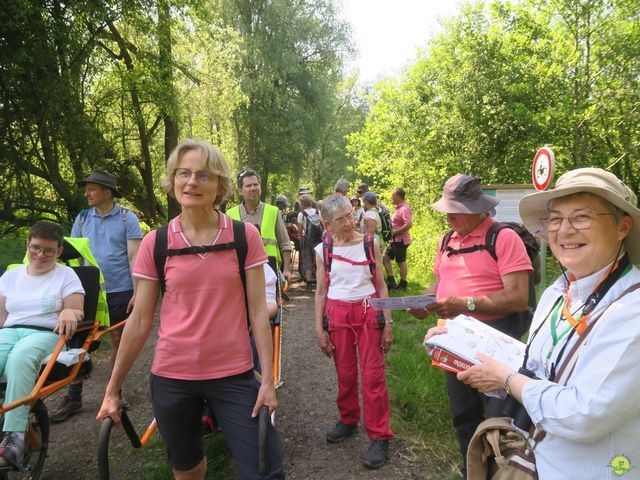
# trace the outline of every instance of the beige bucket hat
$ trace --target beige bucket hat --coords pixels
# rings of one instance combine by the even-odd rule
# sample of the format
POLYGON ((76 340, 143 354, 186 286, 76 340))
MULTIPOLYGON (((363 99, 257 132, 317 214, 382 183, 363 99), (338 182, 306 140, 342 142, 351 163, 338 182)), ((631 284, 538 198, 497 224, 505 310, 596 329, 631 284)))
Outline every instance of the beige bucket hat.
POLYGON ((598 196, 606 200, 628 214, 633 219, 633 226, 624 242, 626 250, 632 263, 640 264, 640 210, 637 206, 637 195, 615 175, 600 168, 579 168, 568 172, 561 176, 557 181, 554 189, 527 195, 522 198, 519 203, 519 213, 522 220, 527 229, 541 238, 548 239, 547 231, 540 220, 548 214, 548 202, 553 199, 564 197, 576 193, 590 193, 598 196))

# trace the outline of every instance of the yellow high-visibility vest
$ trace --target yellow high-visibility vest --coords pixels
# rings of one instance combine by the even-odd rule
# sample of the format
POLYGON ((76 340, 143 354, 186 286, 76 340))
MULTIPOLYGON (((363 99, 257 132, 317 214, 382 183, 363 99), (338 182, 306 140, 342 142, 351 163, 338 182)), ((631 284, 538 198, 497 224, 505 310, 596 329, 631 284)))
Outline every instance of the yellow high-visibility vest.
MULTIPOLYGON (((277 267, 280 268, 282 261, 282 257, 276 235, 276 231, 277 219, 279 212, 278 208, 272 205, 264 204, 262 219, 260 226, 260 233, 264 247, 268 257, 272 257, 276 259, 277 267)), ((232 219, 240 221, 241 219, 239 205, 226 211, 226 214, 232 219)))

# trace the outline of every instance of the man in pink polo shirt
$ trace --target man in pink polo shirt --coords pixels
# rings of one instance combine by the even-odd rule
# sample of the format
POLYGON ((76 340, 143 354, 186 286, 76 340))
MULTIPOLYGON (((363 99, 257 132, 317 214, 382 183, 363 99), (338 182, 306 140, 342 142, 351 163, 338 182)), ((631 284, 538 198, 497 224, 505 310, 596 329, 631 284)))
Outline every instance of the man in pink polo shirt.
POLYGON ((407 286, 407 268, 406 255, 407 249, 412 240, 408 230, 412 227, 412 210, 405 200, 405 192, 403 188, 399 187, 392 192, 392 201, 395 206, 395 212, 391 219, 393 236, 392 240, 386 249, 383 258, 383 262, 387 276, 387 285, 395 286, 391 261, 395 260, 398 265, 400 272, 400 281, 394 289, 406 290, 407 286))
MULTIPOLYGON (((483 193, 479 177, 458 174, 448 180, 445 184, 441 199, 430 206, 436 210, 445 213, 452 232, 440 238, 434 266, 434 281, 425 293, 436 294, 437 302, 422 310, 410 310, 417 318, 426 318, 429 313, 436 313, 442 318, 452 318, 460 314, 466 314, 484 322, 517 339, 523 335, 520 313, 528 310, 528 276, 533 269, 524 244, 516 232, 508 228, 500 230, 495 245, 496 261, 486 249, 473 247, 484 246, 487 230, 495 221, 488 213, 500 202, 496 198, 483 193), (443 248, 443 240, 450 236, 448 244, 443 248)), ((468 445, 477 426, 486 418, 502 415, 504 400, 484 395, 458 380, 455 374, 447 372, 446 377, 453 422, 458 438, 463 459, 462 472, 466 479, 466 456, 468 445)))

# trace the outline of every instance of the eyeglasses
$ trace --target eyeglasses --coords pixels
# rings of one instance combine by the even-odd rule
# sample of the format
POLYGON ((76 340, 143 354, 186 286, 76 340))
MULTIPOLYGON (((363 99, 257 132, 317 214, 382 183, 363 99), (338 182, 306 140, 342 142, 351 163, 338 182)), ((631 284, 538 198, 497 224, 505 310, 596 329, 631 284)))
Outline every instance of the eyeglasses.
POLYGON ((54 248, 43 248, 39 245, 35 244, 29 244, 28 249, 30 253, 37 256, 41 253, 46 257, 52 257, 57 254, 58 249, 54 248))
POLYGON ((201 184, 206 184, 210 182, 214 175, 210 172, 206 171, 192 171, 186 168, 178 168, 174 170, 174 175, 177 180, 181 182, 185 182, 189 181, 192 175, 195 175, 196 181, 201 184))
POLYGON ((332 223, 333 223, 341 225, 353 220, 354 218, 353 212, 351 212, 346 215, 342 217, 331 219, 332 223))
POLYGON ((579 211, 577 212, 572 212, 567 218, 556 214, 552 214, 548 217, 541 218, 541 223, 548 232, 557 232, 561 226, 564 219, 568 220, 569 224, 576 230, 586 230, 591 228, 594 219, 598 216, 604 216, 615 215, 612 213, 603 213, 579 211))

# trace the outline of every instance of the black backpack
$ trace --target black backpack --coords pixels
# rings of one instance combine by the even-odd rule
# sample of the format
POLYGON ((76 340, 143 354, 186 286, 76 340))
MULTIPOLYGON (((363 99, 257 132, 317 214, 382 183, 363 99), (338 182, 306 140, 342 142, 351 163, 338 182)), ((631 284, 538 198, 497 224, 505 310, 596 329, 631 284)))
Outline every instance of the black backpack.
POLYGON ((392 233, 392 228, 391 217, 388 209, 379 207, 378 212, 381 222, 381 235, 382 239, 386 242, 392 241, 393 236, 392 233))
POLYGON ((315 213, 309 215, 303 209, 302 213, 306 220, 305 225, 305 237, 308 245, 314 247, 318 244, 322 242, 322 238, 324 229, 318 210, 316 208, 315 213))
POLYGON ((456 250, 448 246, 449 242, 453 233, 453 230, 448 231, 443 238, 441 248, 441 252, 449 256, 469 253, 481 250, 487 250, 497 263, 496 244, 497 238, 500 231, 506 228, 510 228, 516 232, 523 242, 534 269, 534 272, 529 275, 529 299, 528 303, 529 309, 528 315, 521 315, 523 323, 522 327, 525 332, 529 328, 531 321, 533 312, 537 305, 535 289, 538 265, 539 246, 534 236, 526 228, 519 224, 514 222, 495 222, 490 227, 487 232, 484 245, 477 245, 456 250))
MULTIPOLYGON (((164 225, 156 230, 156 234, 154 248, 154 261, 157 271, 162 294, 164 294, 166 289, 166 282, 164 271, 167 257, 176 255, 197 254, 216 251, 235 249, 237 255, 239 267, 239 273, 245 294, 245 306, 247 306, 246 287, 246 277, 245 266, 248 249, 244 222, 233 220, 233 227, 234 241, 229 243, 203 246, 195 246, 179 249, 168 249, 168 226, 164 225)), ((247 320, 248 318, 248 307, 247 309, 247 320)))

